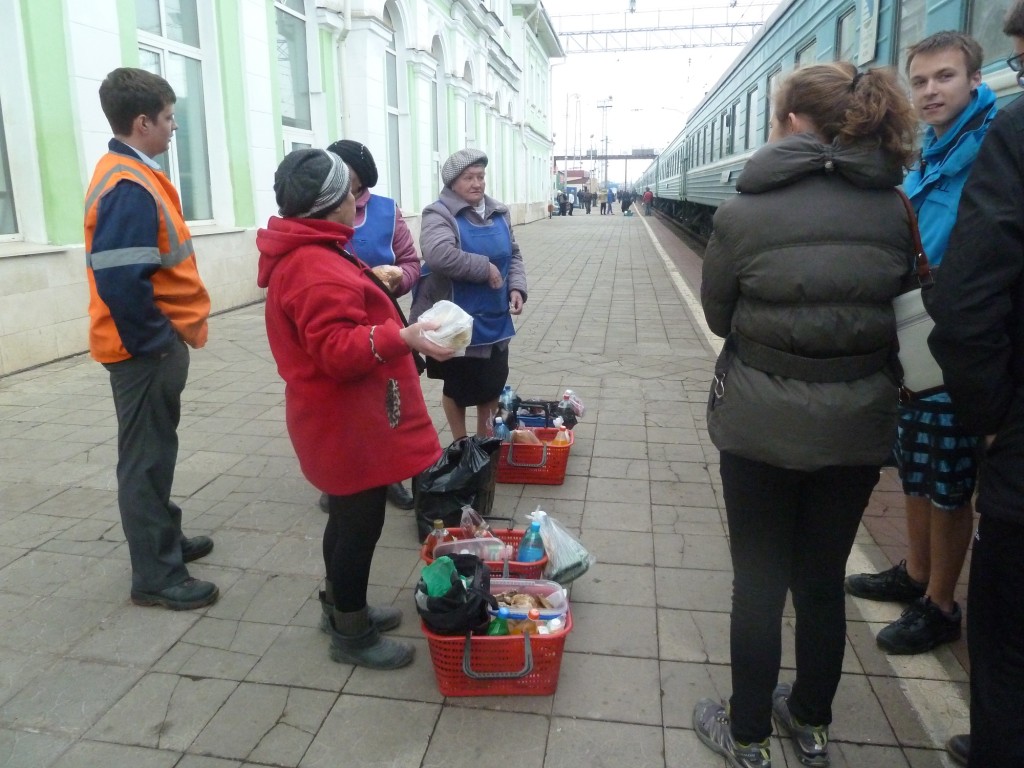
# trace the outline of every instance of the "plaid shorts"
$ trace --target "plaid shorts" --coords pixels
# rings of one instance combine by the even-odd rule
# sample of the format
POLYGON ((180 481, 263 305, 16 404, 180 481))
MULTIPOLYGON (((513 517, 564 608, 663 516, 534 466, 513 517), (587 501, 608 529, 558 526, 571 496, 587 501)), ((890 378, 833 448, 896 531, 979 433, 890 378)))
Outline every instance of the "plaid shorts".
POLYGON ((965 433, 959 425, 947 393, 940 393, 900 408, 897 446, 895 452, 904 494, 910 496, 927 497, 936 508, 954 510, 971 502, 976 482, 980 439, 965 433))

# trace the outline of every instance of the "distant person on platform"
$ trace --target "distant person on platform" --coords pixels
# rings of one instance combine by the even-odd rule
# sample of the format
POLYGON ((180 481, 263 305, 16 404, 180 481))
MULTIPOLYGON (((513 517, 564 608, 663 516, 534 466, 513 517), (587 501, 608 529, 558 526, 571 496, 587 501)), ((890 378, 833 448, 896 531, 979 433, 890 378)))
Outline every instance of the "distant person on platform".
POLYGON ((567 194, 567 211, 569 216, 572 216, 576 203, 576 194, 570 189, 567 194))
POLYGON ((218 600, 218 586, 191 577, 185 564, 211 553, 214 542, 206 536, 186 537, 181 530, 182 511, 171 498, 177 455, 181 397, 188 375, 190 357, 188 347, 201 348, 207 342, 210 299, 198 272, 195 254, 176 188, 154 159, 166 152, 177 127, 174 114, 176 95, 165 79, 140 69, 120 68, 110 72, 99 87, 100 104, 113 132, 106 154, 98 160, 85 202, 85 247, 89 292, 90 354, 108 370, 118 425, 117 493, 119 511, 131 561, 132 579, 130 597, 133 604, 181 610, 200 608, 218 600))
POLYGON ((557 196, 557 200, 559 209, 559 216, 565 216, 568 200, 568 198, 564 190, 560 190, 557 196))
POLYGON ((624 215, 628 212, 633 201, 633 193, 629 190, 622 190, 620 200, 621 210, 624 215))
POLYGON ((607 210, 608 204, 605 196, 598 191, 598 195, 600 198, 600 204, 599 215, 605 215, 607 210))
MULTIPOLYGON (((355 198, 356 210, 353 226, 354 233, 349 243, 352 253, 369 267, 390 294, 397 298, 410 292, 420 275, 420 261, 413 238, 394 199, 370 193, 378 180, 378 172, 370 149, 359 142, 346 139, 333 142, 327 149, 341 157, 349 170, 352 194, 355 198)), ((400 482, 388 485, 387 500, 400 509, 413 509, 414 503, 412 495, 400 482)), ((326 510, 327 499, 325 493, 320 500, 320 507, 326 510)))
POLYGON ((650 216, 654 200, 654 196, 649 187, 646 187, 642 197, 644 216, 650 216))
POLYGON ((509 344, 516 331, 512 317, 521 313, 527 297, 527 283, 523 260, 512 230, 508 207, 485 194, 487 155, 478 149, 460 149, 442 164, 441 175, 444 185, 437 201, 424 208, 421 225, 420 244, 424 265, 421 279, 414 289, 411 316, 414 321, 440 299, 452 301, 474 317, 473 336, 464 356, 445 361, 427 360, 427 377, 443 380, 442 405, 454 441, 467 437, 466 411, 469 406, 476 406, 475 435, 486 436, 498 404, 498 397, 509 376, 509 344))
POLYGON ((608 215, 614 215, 614 209, 613 207, 616 200, 616 193, 610 186, 607 191, 607 211, 608 215))

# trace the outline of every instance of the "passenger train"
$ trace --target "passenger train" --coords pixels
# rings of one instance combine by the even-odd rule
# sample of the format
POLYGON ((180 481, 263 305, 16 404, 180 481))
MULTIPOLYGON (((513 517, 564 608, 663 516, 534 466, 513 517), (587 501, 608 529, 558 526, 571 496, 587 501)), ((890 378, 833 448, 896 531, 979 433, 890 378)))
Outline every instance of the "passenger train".
POLYGON ((985 52, 984 78, 1005 103, 1020 91, 1004 61, 1012 52, 1011 40, 1002 34, 1002 22, 1012 0, 947 0, 939 4, 922 0, 784 0, 692 113, 683 129, 632 186, 640 194, 649 186, 655 196, 655 207, 705 238, 710 234, 714 211, 722 201, 735 194, 735 182, 747 158, 766 141, 770 131, 772 91, 787 73, 802 65, 839 60, 851 61, 862 69, 893 65, 903 73, 907 48, 928 35, 944 29, 966 30, 980 42, 985 52))

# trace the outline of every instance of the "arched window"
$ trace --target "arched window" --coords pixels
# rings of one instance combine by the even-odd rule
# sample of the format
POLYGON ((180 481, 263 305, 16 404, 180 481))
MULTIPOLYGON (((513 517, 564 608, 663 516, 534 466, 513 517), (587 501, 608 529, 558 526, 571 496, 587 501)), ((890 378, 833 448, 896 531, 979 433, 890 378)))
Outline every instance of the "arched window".
MULTIPOLYGON (((464 130, 465 134, 464 141, 464 146, 473 146, 475 141, 476 134, 475 127, 475 105, 472 98, 467 98, 465 109, 465 117, 464 130)), ((473 73, 468 61, 464 66, 463 77, 468 90, 467 92, 471 94, 473 90, 473 73)))
POLYGON ((443 155, 442 149, 446 148, 448 143, 447 128, 448 111, 447 106, 447 74, 444 53, 440 38, 435 35, 431 47, 431 54, 435 61, 436 65, 431 84, 431 127, 432 137, 431 149, 438 156, 443 155))
POLYGON ((305 0, 276 0, 275 5, 276 43, 276 62, 284 149, 286 153, 296 149, 312 147, 314 139, 312 128, 310 85, 310 54, 307 35, 307 12, 305 0))

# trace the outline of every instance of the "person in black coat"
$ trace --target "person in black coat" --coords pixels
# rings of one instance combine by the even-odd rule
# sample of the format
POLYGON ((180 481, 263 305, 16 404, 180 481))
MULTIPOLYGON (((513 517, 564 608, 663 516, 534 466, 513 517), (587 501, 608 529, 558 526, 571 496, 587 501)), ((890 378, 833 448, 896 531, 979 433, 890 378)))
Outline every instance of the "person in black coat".
MULTIPOLYGON (((935 323, 928 345, 940 366, 958 418, 969 432, 984 437, 984 456, 980 468, 976 507, 980 518, 974 540, 968 591, 968 648, 970 660, 970 742, 960 735, 950 740, 950 751, 956 743, 969 749, 969 766, 1024 766, 1024 580, 1024 394, 1024 141, 1024 100, 1019 98, 994 118, 961 196, 958 217, 943 263, 942 273, 927 304, 935 323)), ((1024 88, 1024 0, 1018 0, 1007 16, 1003 31, 1013 38, 1015 54, 1007 61, 1024 88)))

